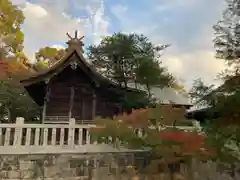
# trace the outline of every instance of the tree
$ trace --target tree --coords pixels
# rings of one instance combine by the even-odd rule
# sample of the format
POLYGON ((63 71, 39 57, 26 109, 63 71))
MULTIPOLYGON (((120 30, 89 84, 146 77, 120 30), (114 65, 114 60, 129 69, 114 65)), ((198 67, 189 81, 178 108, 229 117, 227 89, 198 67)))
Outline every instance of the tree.
POLYGON ((142 56, 135 59, 135 60, 138 65, 135 69, 136 81, 137 82, 140 84, 146 85, 147 90, 149 94, 150 97, 151 93, 151 87, 154 86, 159 86, 161 87, 170 86, 172 82, 173 78, 170 74, 167 73, 165 68, 160 67, 159 62, 152 59, 153 57, 146 56, 142 56))
POLYGON ((239 59, 240 55, 240 24, 239 20, 240 14, 240 0, 228 0, 226 9, 223 13, 223 17, 221 21, 220 21, 213 27, 215 31, 216 39, 215 37, 214 44, 216 49, 216 53, 217 57, 226 61, 229 66, 226 70, 222 75, 223 85, 215 91, 215 97, 217 97, 217 101, 214 107, 220 112, 222 119, 228 119, 229 122, 239 122, 240 112, 237 107, 239 106, 240 102, 240 71, 239 73, 240 63, 239 59))
MULTIPOLYGON (((15 76, 16 78, 16 73, 18 73, 18 79, 19 81, 19 76, 23 76, 29 74, 28 68, 21 63, 16 61, 17 59, 22 60, 27 60, 23 52, 22 53, 24 36, 22 32, 20 27, 24 20, 24 16, 21 10, 15 6, 8 0, 0 0, 0 38, 1 42, 0 53, 0 61, 5 61, 1 63, 1 65, 0 94, 0 103, 1 117, 1 121, 7 117, 8 121, 13 121, 17 115, 22 116, 28 119, 32 116, 32 111, 36 112, 36 105, 32 101, 26 94, 23 88, 16 87, 12 87, 12 81, 8 79, 10 76, 13 80, 15 76)), ((15 80, 15 84, 17 84, 15 80)))
POLYGON ((128 92, 124 92, 122 95, 122 99, 120 101, 122 107, 125 113, 126 112, 131 112, 133 108, 134 109, 138 109, 143 108, 147 106, 149 107, 154 106, 154 102, 150 101, 148 97, 145 93, 128 92))
POLYGON ((27 76, 31 73, 31 70, 20 62, 19 62, 14 59, 12 60, 4 61, 0 64, 4 64, 8 67, 5 69, 1 69, 6 71, 0 82, 0 104, 1 118, 0 116, 1 121, 6 121, 4 120, 11 121, 9 122, 15 121, 16 117, 21 116, 19 117, 23 117, 28 121, 33 119, 31 118, 39 117, 40 113, 40 109, 32 100, 28 95, 25 89, 20 85, 19 80, 27 76), (8 79, 8 76, 12 77, 10 78, 12 79, 8 79))
POLYGON ((240 55, 240 24, 239 20, 240 14, 240 0, 227 0, 227 5, 226 9, 223 13, 223 18, 214 25, 215 35, 214 44, 216 51, 216 57, 225 61, 228 65, 223 73, 220 74, 223 84, 217 88, 213 88, 213 85, 209 86, 204 85, 204 83, 199 81, 195 86, 192 94, 207 105, 209 105, 208 112, 218 114, 215 118, 211 118, 206 126, 205 130, 208 136, 208 141, 216 148, 218 156, 218 160, 229 163, 232 167, 233 170, 236 162, 239 162, 239 154, 238 154, 240 147, 239 123, 240 117, 240 112, 239 108, 240 104, 240 75, 239 73, 240 63, 239 59, 240 55))
POLYGON ((216 91, 219 96, 218 101, 218 105, 219 111, 224 109, 224 113, 232 118, 229 119, 235 118, 233 119, 238 120, 240 116, 240 112, 235 108, 239 105, 240 97, 240 71, 239 73, 240 63, 239 59, 240 55, 240 24, 239 20, 240 14, 240 0, 228 0, 226 9, 223 13, 223 17, 221 21, 220 21, 215 25, 213 27, 215 31, 215 38, 214 43, 216 50, 216 56, 221 59, 225 60, 229 66, 225 71, 225 72, 220 75, 223 80, 223 85, 216 91), (233 113, 233 108, 235 110, 233 113))
POLYGON ((15 122, 17 116, 18 117, 23 117, 28 121, 30 121, 34 119, 32 118, 40 117, 40 109, 32 100, 28 95, 26 91, 26 90, 21 87, 13 87, 8 84, 1 82, 0 85, 0 105, 1 103, 0 109, 2 113, 0 113, 1 115, 1 121, 15 122))
MULTIPOLYGON (((7 0, 2 0, 0 3, 0 39, 1 43, 0 50, 0 60, 3 61, 11 61, 11 65, 13 60, 15 61, 18 60, 21 62, 23 62, 27 60, 27 58, 23 52, 23 46, 24 36, 22 31, 21 30, 21 25, 22 25, 24 21, 24 17, 23 13, 17 6, 13 5, 11 1, 7 0)), ((4 72, 5 74, 9 76, 9 75, 4 72)))
POLYGON ((24 37, 20 27, 24 20, 24 16, 21 10, 19 9, 15 6, 8 0, 1 0, 0 5, 0 37, 2 44, 1 43, 0 54, 0 60, 4 59, 7 55, 12 54, 14 55, 19 54, 22 52, 23 47, 22 42, 23 44, 24 37))
POLYGON ((65 49, 59 49, 51 47, 43 47, 45 48, 40 48, 38 52, 35 53, 36 59, 39 62, 47 62, 50 67, 52 65, 62 58, 65 52, 65 49))
POLYGON ((239 110, 238 99, 236 99, 236 93, 228 95, 226 95, 222 88, 225 85, 216 88, 212 85, 206 86, 202 80, 198 79, 194 81, 194 84, 190 92, 190 95, 195 103, 201 107, 201 105, 205 106, 206 108, 204 113, 209 117, 205 120, 204 127, 204 131, 207 135, 206 142, 213 147, 215 147, 216 154, 215 158, 216 162, 220 162, 226 164, 230 164, 234 170, 235 169, 234 164, 239 161, 239 152, 238 154, 240 148, 239 144, 240 140, 239 128, 238 119, 235 115, 235 112, 237 116, 239 110))
POLYGON ((152 81, 152 82, 160 84, 155 80, 161 75, 162 71, 157 62, 156 53, 166 49, 169 45, 163 45, 156 48, 145 36, 136 34, 127 34, 117 33, 103 39, 99 45, 90 46, 88 56, 93 65, 103 74, 110 79, 117 81, 120 85, 124 85, 126 87, 129 82, 133 82, 140 81, 137 83, 144 83, 152 81), (149 72, 143 74, 144 69, 149 72), (144 68, 147 64, 148 67, 144 68))
POLYGON ((236 121, 234 122, 239 122, 240 112, 237 107, 239 106, 240 102, 240 71, 239 73, 240 63, 239 59, 240 55, 240 24, 239 20, 240 14, 240 0, 227 0, 227 7, 223 14, 222 20, 217 23, 214 27, 215 32, 216 36, 214 43, 216 49, 216 53, 217 57, 226 61, 229 66, 222 75, 223 82, 224 82, 222 86, 216 91, 218 94, 218 102, 216 106, 219 112, 221 112, 223 119, 228 118, 231 122, 236 121))
POLYGON ((27 67, 24 63, 28 60, 23 52, 23 44, 24 36, 21 30, 21 25, 24 21, 24 16, 22 12, 18 7, 14 5, 8 0, 0 0, 0 38, 1 42, 0 53, 1 68, 0 91, 0 101, 1 121, 3 120, 14 121, 17 116, 22 116, 28 120, 39 115, 39 109, 26 92, 22 87, 17 86, 22 77, 28 76, 31 72, 31 68, 27 67))
POLYGON ((128 35, 120 33, 116 33, 118 34, 113 34, 112 36, 106 37, 101 41, 99 45, 89 47, 89 52, 88 56, 94 66, 106 76, 111 79, 115 80, 120 84, 124 83, 125 88, 130 77, 132 80, 132 72, 134 64, 133 59, 133 54, 135 50, 136 52, 135 43, 135 35, 128 35))
POLYGON ((209 97, 214 88, 214 86, 212 85, 209 86, 205 85, 202 79, 198 79, 194 80, 192 87, 189 92, 189 94, 194 104, 195 103, 201 105, 205 105, 205 106, 210 104, 212 105, 215 103, 213 102, 208 101, 213 98, 211 97, 210 99, 209 97))
MULTIPOLYGON (((110 120, 102 119, 97 119, 97 127, 91 128, 91 136, 96 140, 100 142, 104 142, 109 144, 114 143, 112 144, 119 148, 122 147, 126 147, 132 149, 140 149, 148 151, 150 158, 150 163, 144 168, 148 175, 154 174, 152 165, 156 167, 162 166, 166 168, 170 164, 178 163, 181 161, 188 161, 189 158, 193 157, 200 160, 205 160, 210 157, 214 156, 214 149, 208 147, 205 143, 205 137, 202 135, 200 135, 196 132, 188 132, 182 131, 174 127, 159 128, 160 123, 164 125, 164 122, 161 111, 159 114, 159 109, 157 106, 156 108, 142 109, 136 110, 129 114, 124 114, 121 116, 115 117, 114 121, 110 120), (111 138, 109 141, 109 136, 111 138)), ((173 107, 169 112, 169 108, 165 114, 170 114, 176 110, 173 107)))
MULTIPOLYGON (((213 27, 215 31, 215 38, 214 43, 216 50, 216 56, 219 58, 226 60, 229 65, 239 65, 239 61, 240 51, 239 46, 240 48, 240 25, 239 21, 240 13, 239 8, 240 10, 240 1, 238 0, 226 0, 227 4, 227 8, 226 9, 223 13, 223 18, 215 25, 213 27)), ((237 69, 240 66, 236 66, 237 69)))
POLYGON ((131 84, 135 84, 135 87, 140 87, 136 85, 143 85, 148 92, 148 98, 145 94, 138 96, 140 95, 134 95, 131 93, 126 92, 123 99, 121 103, 122 105, 127 111, 133 108, 141 108, 154 105, 151 98, 151 92, 150 90, 152 86, 159 86, 163 87, 171 84, 173 77, 168 73, 166 69, 160 66, 159 58, 161 55, 160 53, 166 49, 169 45, 154 46, 145 35, 131 34, 116 33, 111 36, 107 36, 101 41, 99 45, 94 45, 89 47, 88 57, 91 62, 96 69, 105 76, 110 79, 116 82, 121 86, 125 88, 131 84))

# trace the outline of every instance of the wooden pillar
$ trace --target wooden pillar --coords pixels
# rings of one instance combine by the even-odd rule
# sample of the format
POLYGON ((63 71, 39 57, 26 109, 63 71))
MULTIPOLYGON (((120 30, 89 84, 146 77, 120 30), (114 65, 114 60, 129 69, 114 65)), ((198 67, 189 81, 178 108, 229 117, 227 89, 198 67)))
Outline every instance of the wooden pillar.
POLYGON ((49 100, 49 96, 50 92, 48 86, 47 84, 46 91, 44 99, 44 103, 42 113, 42 122, 40 122, 44 124, 45 118, 46 116, 46 112, 47 104, 49 100))
POLYGON ((70 92, 70 100, 69 113, 69 119, 72 118, 72 111, 74 103, 74 97, 75 91, 74 87, 71 87, 70 92))
POLYGON ((85 100, 86 99, 82 98, 81 103, 81 114, 82 124, 84 122, 85 118, 85 100))
POLYGON ((106 117, 108 117, 108 112, 107 105, 107 101, 104 97, 103 102, 103 107, 104 111, 103 109, 104 115, 106 117))
POLYGON ((45 119, 46 115, 46 111, 47 101, 45 97, 44 99, 44 103, 42 113, 42 122, 40 123, 44 124, 45 119))
POLYGON ((96 99, 97 101, 96 96, 95 92, 93 92, 92 97, 92 121, 95 117, 96 113, 96 104, 97 102, 96 99))

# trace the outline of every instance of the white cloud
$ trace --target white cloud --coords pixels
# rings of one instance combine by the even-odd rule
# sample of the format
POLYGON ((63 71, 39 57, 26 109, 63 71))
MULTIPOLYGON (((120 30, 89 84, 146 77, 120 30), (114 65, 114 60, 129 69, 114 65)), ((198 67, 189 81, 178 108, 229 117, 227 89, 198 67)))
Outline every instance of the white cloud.
POLYGON ((29 23, 29 20, 34 20, 32 19, 41 20, 43 18, 47 18, 45 17, 49 15, 47 11, 42 7, 38 5, 36 5, 26 2, 26 6, 23 10, 24 14, 25 15, 27 19, 26 22, 29 23), (31 19, 29 18, 31 15, 31 19))
POLYGON ((91 16, 90 20, 92 20, 91 22, 93 39, 93 43, 96 44, 100 43, 101 39, 102 36, 106 36, 109 35, 108 29, 109 23, 108 21, 104 19, 104 7, 103 0, 100 3, 100 7, 94 12, 91 11, 91 8, 89 11, 91 12, 91 16))
MULTIPOLYGON (((161 59, 163 63, 178 80, 182 81, 188 90, 190 88, 194 79, 201 78, 208 84, 213 83, 220 83, 217 81, 215 81, 217 73, 221 72, 224 68, 224 62, 214 58, 214 50, 212 47, 212 39, 213 33, 212 28, 212 24, 203 24, 201 29, 199 29, 195 37, 190 40, 184 44, 182 44, 182 47, 176 47, 176 43, 172 39, 172 37, 163 36, 161 33, 161 27, 164 21, 165 17, 162 17, 162 21, 157 22, 161 16, 157 19, 150 19, 146 21, 141 21, 141 17, 137 20, 131 19, 131 13, 126 7, 121 5, 117 5, 112 8, 112 12, 120 21, 121 26, 124 32, 133 32, 142 33, 148 37, 149 37, 152 42, 157 44, 170 43, 172 46, 169 48, 161 59), (189 49, 188 53, 185 49, 189 49)), ((188 7, 196 5, 197 1, 191 0, 181 0, 169 1, 169 0, 165 2, 169 5, 188 6, 188 7)), ((148 16, 143 11, 143 16, 148 16)), ((187 30, 186 33, 187 36, 187 30)))
MULTIPOLYGON (((91 39, 91 43, 98 43, 102 36, 109 35, 108 29, 109 25, 108 19, 105 16, 103 2, 103 0, 46 0, 42 0, 37 4, 33 4, 24 0, 12 0, 12 2, 23 7, 23 11, 26 18, 23 28, 25 36, 25 52, 30 59, 33 59, 34 52, 38 50, 41 47, 47 46, 62 47, 62 42, 67 41, 66 31, 72 34, 75 30, 79 30, 82 34, 91 39), (73 7, 78 13, 84 11, 86 15, 81 17, 77 16, 74 17, 69 15, 70 10, 72 11, 73 7)), ((156 44, 168 43, 173 44, 162 58, 163 62, 176 77, 184 80, 187 87, 190 87, 193 79, 201 77, 208 83, 212 83, 216 74, 222 70, 223 66, 223 61, 214 59, 214 52, 212 48, 212 29, 211 24, 203 24, 202 29, 196 33, 196 38, 191 39, 191 45, 186 43, 181 46, 189 47, 189 52, 183 51, 182 52, 181 47, 176 47, 174 40, 166 35, 161 33, 161 27, 165 25, 163 23, 176 21, 170 18, 172 17, 167 15, 164 16, 152 13, 150 11, 138 13, 137 16, 133 16, 127 6, 117 5, 112 7, 111 11, 119 20, 122 32, 131 32, 142 33, 150 38, 156 44), (153 21, 152 16, 156 17, 153 21)), ((197 5, 201 1, 195 0, 165 0, 160 3, 156 3, 153 8, 155 10, 160 7, 161 10, 166 10, 170 8, 190 8, 197 5)))
POLYGON ((24 44, 25 49, 24 49, 27 55, 30 59, 33 59, 33 53, 39 49, 41 47, 51 45, 51 43, 54 43, 62 41, 66 41, 66 32, 72 31, 76 29, 83 29, 83 24, 79 23, 78 19, 70 19, 69 17, 65 16, 59 12, 54 11, 54 8, 51 12, 51 9, 47 9, 40 5, 28 3, 26 3, 26 5, 24 9, 23 8, 23 12, 25 16, 25 20, 23 28, 23 31, 25 35, 25 39, 24 44))
POLYGON ((191 7, 196 6, 199 1, 197 0, 164 0, 162 1, 157 1, 156 3, 155 10, 158 11, 165 11, 177 8, 191 7))
POLYGON ((65 47, 61 45, 57 44, 54 45, 50 47, 55 48, 58 50, 66 48, 65 47))
POLYGON ((201 77, 204 81, 205 83, 209 84, 213 83, 217 84, 220 82, 215 79, 216 75, 224 69, 225 65, 223 61, 215 58, 214 56, 214 52, 210 51, 204 51, 199 50, 201 51, 196 51, 189 53, 178 53, 175 55, 167 55, 162 58, 163 62, 163 63, 167 68, 168 66, 169 71, 175 75, 177 79, 182 80, 180 79, 184 79, 184 83, 187 89, 191 88, 192 82, 193 80, 198 78, 201 77))
POLYGON ((156 31, 158 27, 159 29, 159 24, 158 24, 154 22, 149 22, 147 25, 145 22, 141 21, 141 18, 139 14, 139 19, 132 19, 130 14, 128 12, 132 10, 129 10, 127 6, 119 5, 120 4, 116 5, 111 8, 111 12, 119 19, 119 22, 121 27, 121 31, 125 33, 137 33, 146 35, 149 38, 155 43, 158 44, 159 42, 162 43, 168 43, 166 38, 164 37, 159 33, 156 36, 156 31))
MULTIPOLYGON (((76 30, 80 31, 80 35, 84 35, 89 38, 91 42, 95 42, 95 43, 99 41, 99 37, 108 34, 108 22, 104 18, 104 8, 102 3, 101 5, 101 0, 82 0, 80 4, 79 1, 74 0, 70 3, 74 3, 74 7, 77 7, 79 11, 87 10, 89 16, 81 17, 75 17, 71 16, 67 13, 67 9, 70 2, 69 0, 65 0, 61 1, 56 0, 48 1, 44 0, 36 4, 21 0, 21 5, 23 12, 25 16, 25 21, 23 27, 23 31, 25 35, 24 47, 25 47, 24 51, 31 61, 34 59, 34 52, 40 48, 46 46, 51 46, 55 44, 60 44, 67 41, 69 37, 65 36, 68 31, 71 35, 76 30)), ((14 4, 20 5, 20 0, 12 0, 14 4)))

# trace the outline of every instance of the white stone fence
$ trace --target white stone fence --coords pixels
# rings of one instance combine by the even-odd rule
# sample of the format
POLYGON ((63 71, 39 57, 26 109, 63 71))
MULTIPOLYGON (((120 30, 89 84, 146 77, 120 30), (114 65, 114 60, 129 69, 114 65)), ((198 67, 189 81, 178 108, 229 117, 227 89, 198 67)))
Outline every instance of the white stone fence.
POLYGON ((90 128, 95 126, 93 125, 81 125, 75 124, 75 119, 70 119, 69 124, 30 124, 24 123, 24 118, 18 117, 15 124, 0 124, 0 150, 1 154, 24 154, 31 153, 29 154, 56 153, 73 153, 76 151, 80 153, 88 150, 87 147, 94 144, 90 139, 90 128))
MULTIPOLYGON (((108 153, 123 151, 131 151, 125 148, 119 149, 120 148, 115 148, 111 145, 103 144, 98 144, 92 141, 90 135, 90 129, 97 126, 95 125, 80 125, 75 123, 75 119, 71 118, 68 124, 28 124, 24 122, 24 118, 18 117, 15 124, 0 124, 0 152, 2 155, 15 154, 45 154, 78 153, 99 153, 103 152, 108 153)), ((181 128, 189 128, 185 130, 191 130, 196 127, 178 127, 181 128)), ((139 135, 141 135, 140 131, 138 131, 139 135)))

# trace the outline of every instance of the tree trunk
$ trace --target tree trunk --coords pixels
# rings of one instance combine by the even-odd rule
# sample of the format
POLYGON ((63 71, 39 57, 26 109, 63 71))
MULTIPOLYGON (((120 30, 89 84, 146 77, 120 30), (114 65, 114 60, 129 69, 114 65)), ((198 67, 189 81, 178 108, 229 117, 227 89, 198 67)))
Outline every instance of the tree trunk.
POLYGON ((148 83, 146 83, 146 85, 148 93, 149 99, 151 96, 151 92, 150 87, 148 83))

